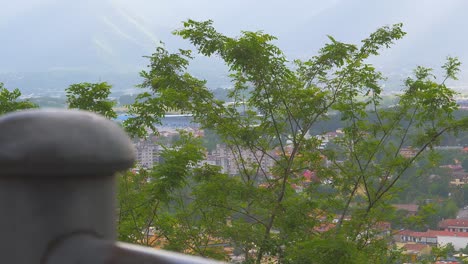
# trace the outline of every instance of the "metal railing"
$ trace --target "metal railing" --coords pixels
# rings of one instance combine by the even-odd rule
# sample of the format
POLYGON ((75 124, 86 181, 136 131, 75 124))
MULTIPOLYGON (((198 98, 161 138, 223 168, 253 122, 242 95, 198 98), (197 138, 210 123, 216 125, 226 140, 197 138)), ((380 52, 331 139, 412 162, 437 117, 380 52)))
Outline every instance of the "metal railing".
POLYGON ((8 114, 0 117, 0 209, 2 213, 0 220, 0 249, 1 263, 18 264, 116 263, 220 263, 212 260, 128 244, 115 241, 116 235, 115 216, 116 192, 115 173, 130 168, 134 162, 134 153, 131 141, 120 127, 111 121, 90 112, 63 110, 32 110, 8 114))

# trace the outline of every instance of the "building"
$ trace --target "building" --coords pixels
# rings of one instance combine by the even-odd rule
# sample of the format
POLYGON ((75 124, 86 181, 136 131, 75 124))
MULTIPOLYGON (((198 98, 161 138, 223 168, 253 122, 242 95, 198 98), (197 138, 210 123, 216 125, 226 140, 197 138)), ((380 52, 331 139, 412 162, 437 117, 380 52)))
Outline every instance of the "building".
POLYGON ((149 169, 153 167, 154 163, 158 163, 159 159, 159 146, 150 140, 144 140, 142 139, 135 142, 134 143, 136 154, 136 160, 137 166, 143 168, 147 168, 149 169))
POLYGON ((465 248, 468 243, 468 232, 458 232, 435 230, 429 230, 425 232, 419 232, 408 230, 401 230, 394 235, 395 242, 408 243, 412 243, 425 244, 433 246, 444 246, 450 243, 454 246, 455 250, 459 250, 465 248))
POLYGON ((400 149, 399 154, 406 158, 412 158, 416 156, 418 152, 417 150, 411 147, 405 147, 400 149))
MULTIPOLYGON (((251 151, 247 149, 232 149, 228 146, 223 144, 218 144, 214 150, 210 153, 206 155, 206 160, 202 163, 205 163, 220 166, 221 168, 221 172, 226 173, 232 175, 238 175, 243 166, 238 162, 242 159, 247 168, 252 168, 256 166, 260 165, 259 170, 259 174, 265 174, 265 176, 270 176, 270 169, 274 166, 275 162, 272 158, 265 154, 260 151, 251 151)), ((270 156, 275 154, 271 153, 270 152, 270 156)))
POLYGON ((319 141, 320 139, 320 144, 319 149, 325 149, 325 148, 329 142, 331 142, 336 138, 344 135, 343 131, 338 129, 339 130, 328 132, 327 133, 315 136, 319 141))
POLYGON ((464 171, 463 167, 459 164, 455 164, 457 165, 444 165, 439 167, 444 168, 448 170, 452 179, 450 182, 451 185, 460 186, 464 185, 468 183, 468 173, 464 171))
POLYGON ((442 231, 438 231, 437 234, 437 238, 438 244, 439 246, 443 246, 448 244, 451 243, 457 251, 464 248, 468 245, 468 232, 456 232, 442 231))
POLYGON ((408 260, 412 263, 416 263, 420 257, 431 255, 430 254, 433 248, 430 246, 425 244, 411 243, 406 243, 408 244, 403 244, 399 247, 402 251, 403 255, 404 255, 408 256, 408 260))
POLYGON ((462 186, 468 183, 468 178, 464 178, 466 177, 462 178, 455 178, 454 180, 450 181, 450 184, 458 187, 461 186, 462 186))
POLYGON ((222 144, 218 144, 214 150, 210 153, 206 155, 206 160, 202 162, 204 163, 219 166, 221 167, 221 171, 222 173, 226 173, 231 175, 235 175, 239 173, 238 167, 236 165, 236 157, 232 151, 227 146, 222 144))
POLYGON ((417 204, 392 204, 392 205, 396 210, 400 210, 405 211, 407 212, 407 216, 413 216, 417 214, 419 207, 419 205, 417 204))
POLYGON ((415 243, 432 245, 436 246, 438 242, 437 238, 437 234, 429 230, 425 232, 419 232, 408 230, 402 230, 398 232, 394 236, 395 241, 403 243, 415 243))
POLYGON ((438 225, 439 229, 441 230, 453 232, 468 232, 468 219, 447 219, 440 221, 438 225))

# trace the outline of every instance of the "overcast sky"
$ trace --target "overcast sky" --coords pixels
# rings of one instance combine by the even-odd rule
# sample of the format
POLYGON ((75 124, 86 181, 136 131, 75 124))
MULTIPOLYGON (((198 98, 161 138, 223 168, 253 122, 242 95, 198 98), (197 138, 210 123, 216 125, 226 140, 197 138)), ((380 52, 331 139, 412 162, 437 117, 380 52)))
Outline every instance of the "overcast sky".
MULTIPOLYGON (((183 0, 76 0, 17 0, 11 1, 3 0, 0 12, 0 20, 1 24, 7 23, 16 17, 20 17, 31 12, 42 12, 46 9, 50 9, 65 2, 74 3, 92 10, 101 7, 107 8, 111 7, 121 9, 135 16, 139 16, 154 25, 172 28, 178 25, 180 21, 190 18, 197 19, 213 19, 220 25, 227 28, 251 28, 257 26, 262 29, 271 30, 278 26, 285 28, 290 25, 306 22, 311 18, 328 10, 351 3, 356 9, 350 9, 349 12, 362 14, 369 12, 370 17, 377 13, 382 19, 381 23, 388 19, 387 12, 391 13, 395 19, 416 27, 428 23, 435 22, 442 17, 451 15, 452 11, 461 8, 467 7, 465 0, 380 0, 291 0, 287 1, 283 0, 183 0), (382 11, 379 6, 388 8, 382 11), (366 10, 355 10, 364 8, 366 10)), ((65 8, 62 12, 74 12, 74 10, 65 8)), ((340 23, 340 18, 336 17, 336 22, 340 23)))
POLYGON ((238 35, 241 30, 263 30, 278 37, 278 45, 283 48, 288 56, 303 58, 311 56, 325 43, 327 33, 339 40, 356 43, 380 26, 403 22, 408 35, 391 50, 384 52, 381 63, 391 67, 411 67, 417 63, 440 64, 447 55, 459 56, 463 60, 468 60, 467 44, 468 10, 468 1, 464 0, 275 0, 84 0, 2 0, 0 11, 0 32, 4 46, 0 51, 0 71, 7 71, 63 69, 100 69, 101 65, 104 70, 140 68, 144 62, 140 56, 151 54, 158 41, 164 41, 173 49, 186 45, 180 38, 171 35, 171 31, 181 27, 181 22, 189 18, 200 20, 213 19, 217 29, 228 35, 238 35))

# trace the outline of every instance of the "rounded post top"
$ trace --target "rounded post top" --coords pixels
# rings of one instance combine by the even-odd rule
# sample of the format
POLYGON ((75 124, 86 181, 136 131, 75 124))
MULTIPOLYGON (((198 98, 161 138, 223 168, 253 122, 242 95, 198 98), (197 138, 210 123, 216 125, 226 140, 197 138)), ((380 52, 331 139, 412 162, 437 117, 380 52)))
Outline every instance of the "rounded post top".
POLYGON ((0 116, 0 177, 20 176, 25 177, 90 177, 111 176, 116 172, 128 169, 133 165, 135 158, 133 144, 122 128, 115 123, 99 115, 89 112, 77 110, 41 110, 20 111, 0 116))

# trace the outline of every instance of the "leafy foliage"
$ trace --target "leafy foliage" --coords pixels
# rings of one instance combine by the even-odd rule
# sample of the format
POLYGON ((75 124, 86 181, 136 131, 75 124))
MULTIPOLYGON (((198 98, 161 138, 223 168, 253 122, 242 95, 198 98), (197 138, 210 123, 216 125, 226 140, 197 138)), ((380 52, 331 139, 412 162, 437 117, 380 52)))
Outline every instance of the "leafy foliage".
POLYGON ((344 239, 340 240, 335 240, 329 241, 325 239, 317 239, 301 243, 295 246, 293 250, 290 253, 292 257, 285 262, 288 263, 304 263, 302 264, 311 263, 319 263, 324 264, 331 263, 363 263, 364 259, 353 243, 350 243, 344 239), (333 255, 333 258, 329 257, 333 255))
POLYGON ((38 106, 28 100, 24 100, 18 99, 21 97, 21 93, 19 89, 17 88, 12 91, 10 91, 4 87, 4 84, 0 82, 0 114, 4 114, 10 112, 27 109, 33 108, 37 108, 38 106))
POLYGON ((83 83, 73 84, 69 86, 66 90, 67 101, 69 108, 73 108, 91 111, 102 115, 108 118, 116 118, 117 116, 113 108, 117 103, 108 99, 109 95, 110 95, 112 86, 104 82, 100 83, 83 83))
MULTIPOLYGON (((456 58, 449 58, 443 68, 446 72, 442 82, 437 83, 429 68, 418 67, 412 76, 405 81, 405 89, 394 106, 389 108, 381 108, 381 84, 386 78, 366 61, 405 35, 400 24, 379 28, 359 45, 343 43, 331 37, 317 55, 306 61, 295 60, 293 66, 279 48, 272 44, 276 37, 260 32, 243 31, 239 37, 232 38, 217 32, 210 21, 200 22, 189 20, 175 34, 191 42, 201 55, 221 57, 229 68, 234 87, 228 96, 231 104, 217 100, 206 86, 206 82, 190 75, 187 70, 193 51, 183 49, 173 54, 160 46, 150 58, 149 70, 140 73, 144 81, 140 86, 147 89, 129 109, 133 116, 124 124, 133 135, 144 136, 148 128, 154 130, 161 117, 169 110, 193 115, 194 120, 217 135, 231 153, 238 172, 234 175, 221 174, 218 167, 200 164, 202 155, 193 160, 184 158, 191 150, 201 154, 201 146, 184 150, 184 145, 193 146, 193 141, 187 141, 170 151, 175 159, 168 159, 154 170, 154 186, 147 206, 164 204, 166 208, 156 215, 165 221, 153 222, 165 239, 167 248, 208 256, 222 257, 222 252, 209 250, 213 244, 230 244, 244 256, 246 263, 258 263, 271 259, 281 262, 328 263, 337 256, 342 262, 350 258, 376 263, 386 263, 395 256, 388 246, 388 238, 380 227, 382 222, 388 220, 388 203, 397 192, 397 183, 416 162, 429 156, 430 150, 444 134, 466 129, 468 118, 455 118, 456 105, 453 98, 455 93, 444 84, 447 79, 455 79, 460 65, 456 58), (343 124, 342 135, 334 139, 332 147, 323 149, 321 137, 312 137, 308 134, 322 121, 329 119, 332 114, 339 115, 343 124), (313 172, 317 179, 316 183, 303 181, 306 171, 313 172), (405 149, 410 151, 411 155, 401 155, 405 149), (272 163, 270 167, 265 166, 266 160, 272 163)), ((429 209, 426 218, 431 215, 429 209)))

